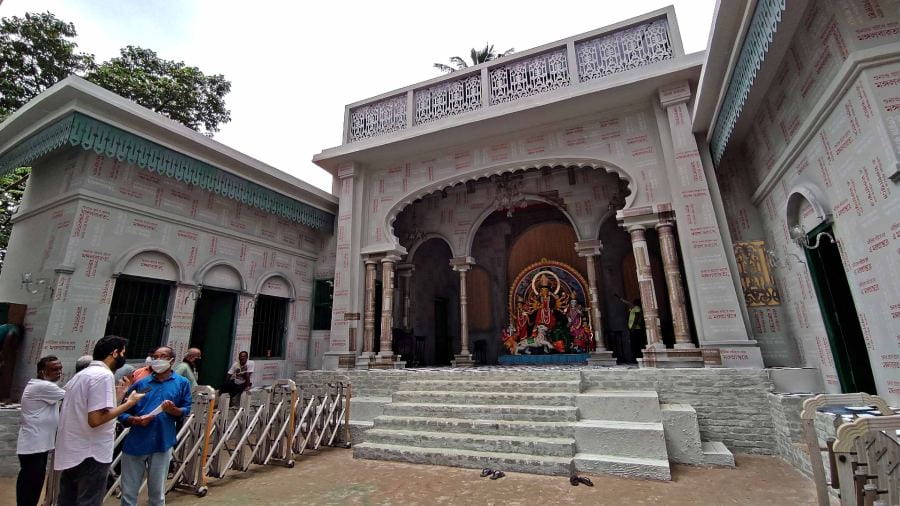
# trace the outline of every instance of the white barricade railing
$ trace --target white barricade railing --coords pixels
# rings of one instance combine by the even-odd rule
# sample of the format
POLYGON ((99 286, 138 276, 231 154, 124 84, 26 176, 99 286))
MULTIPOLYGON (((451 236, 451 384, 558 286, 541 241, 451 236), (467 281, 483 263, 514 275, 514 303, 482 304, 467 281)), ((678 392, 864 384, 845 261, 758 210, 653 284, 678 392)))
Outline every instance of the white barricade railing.
MULTIPOLYGON (((299 389, 293 380, 277 380, 273 385, 244 392, 237 405, 232 406, 229 394, 218 394, 209 386, 193 387, 192 411, 183 421, 177 434, 166 492, 180 490, 204 497, 208 493, 207 478, 224 478, 229 471, 246 472, 252 464, 294 466, 296 456, 302 455, 306 449, 318 450, 323 446, 333 446, 342 430, 345 448, 350 446, 349 425, 351 386, 347 376, 341 376, 331 383, 299 389)), ((131 428, 123 428, 116 438, 114 459, 110 467, 111 476, 115 478, 105 497, 120 496, 120 477, 121 445, 131 428)), ((59 473, 51 473, 47 481, 43 506, 57 505, 59 473)))

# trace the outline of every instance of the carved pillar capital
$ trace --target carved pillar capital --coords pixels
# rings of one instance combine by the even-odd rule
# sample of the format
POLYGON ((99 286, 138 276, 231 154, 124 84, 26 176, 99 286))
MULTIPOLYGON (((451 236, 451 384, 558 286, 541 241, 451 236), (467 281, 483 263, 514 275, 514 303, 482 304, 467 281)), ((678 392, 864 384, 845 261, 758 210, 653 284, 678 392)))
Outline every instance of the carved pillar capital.
POLYGON ((601 256, 603 249, 602 241, 598 240, 585 240, 583 241, 579 241, 575 243, 575 249, 578 256, 583 257, 601 256))
POLYGON ((658 96, 662 107, 665 108, 680 104, 685 103, 691 98, 691 92, 689 84, 686 80, 678 83, 671 84, 663 87, 658 90, 658 96))
POLYGON ((457 257, 451 258, 449 264, 452 269, 458 272, 464 272, 470 270, 475 264, 475 259, 470 256, 465 256, 463 257, 457 257))

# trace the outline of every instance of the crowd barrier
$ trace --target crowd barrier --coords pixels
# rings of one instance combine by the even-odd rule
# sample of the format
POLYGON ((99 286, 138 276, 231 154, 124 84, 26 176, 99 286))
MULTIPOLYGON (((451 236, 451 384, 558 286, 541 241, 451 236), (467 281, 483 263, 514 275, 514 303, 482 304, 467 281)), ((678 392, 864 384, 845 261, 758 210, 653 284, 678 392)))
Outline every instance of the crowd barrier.
MULTIPOLYGON (((343 431, 342 446, 350 447, 349 419, 352 388, 347 376, 340 376, 333 382, 299 389, 293 380, 278 380, 272 385, 244 392, 234 404, 228 394, 219 394, 209 386, 197 386, 192 390, 192 412, 180 423, 166 487, 166 493, 176 490, 202 497, 207 496, 209 479, 223 479, 230 473, 246 472, 254 465, 274 465, 293 467, 297 456, 302 455, 307 449, 318 450, 323 446, 333 446, 343 431)), ((105 498, 120 496, 119 464, 121 457, 121 444, 131 429, 121 426, 116 439, 114 459, 110 469, 109 487, 105 498)), ((59 473, 51 473, 46 483, 44 506, 55 506, 57 502, 59 473)), ((141 488, 142 492, 146 484, 146 479, 141 488)))

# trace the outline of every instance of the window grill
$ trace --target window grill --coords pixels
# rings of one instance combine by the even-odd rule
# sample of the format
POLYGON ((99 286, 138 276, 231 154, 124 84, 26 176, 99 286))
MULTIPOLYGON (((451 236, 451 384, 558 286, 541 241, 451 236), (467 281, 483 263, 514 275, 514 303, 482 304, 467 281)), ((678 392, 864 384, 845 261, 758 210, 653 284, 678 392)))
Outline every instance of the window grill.
POLYGON ((250 352, 251 358, 283 358, 283 348, 286 326, 286 319, 288 307, 288 299, 264 295, 259 295, 255 304, 250 352))
POLYGON ((117 335, 128 339, 127 352, 131 358, 141 358, 149 355, 158 347, 162 345, 165 330, 167 326, 167 317, 171 283, 125 276, 120 276, 116 281, 105 333, 107 335, 117 335))
POLYGON ((333 291, 334 284, 333 279, 322 279, 315 282, 313 316, 313 325, 312 330, 330 330, 331 326, 333 291))

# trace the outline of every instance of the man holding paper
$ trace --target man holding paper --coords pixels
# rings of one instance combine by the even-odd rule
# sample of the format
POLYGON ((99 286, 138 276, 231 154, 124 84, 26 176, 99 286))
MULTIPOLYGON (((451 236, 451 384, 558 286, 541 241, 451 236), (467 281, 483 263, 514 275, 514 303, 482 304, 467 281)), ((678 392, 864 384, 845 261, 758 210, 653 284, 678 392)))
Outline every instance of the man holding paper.
POLYGON ((153 353, 151 364, 152 374, 136 382, 129 389, 146 394, 139 402, 119 417, 120 422, 131 429, 123 444, 121 467, 122 506, 135 506, 145 471, 147 472, 148 495, 151 506, 165 505, 165 483, 173 448, 176 442, 176 422, 189 414, 191 407, 191 388, 187 379, 172 372, 175 356, 171 348, 162 346, 153 353))

